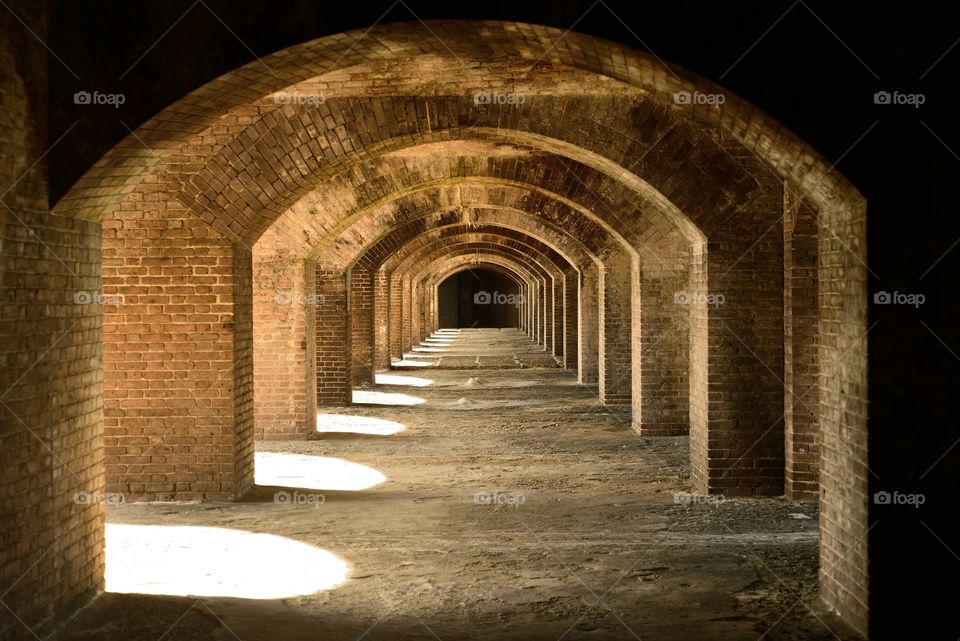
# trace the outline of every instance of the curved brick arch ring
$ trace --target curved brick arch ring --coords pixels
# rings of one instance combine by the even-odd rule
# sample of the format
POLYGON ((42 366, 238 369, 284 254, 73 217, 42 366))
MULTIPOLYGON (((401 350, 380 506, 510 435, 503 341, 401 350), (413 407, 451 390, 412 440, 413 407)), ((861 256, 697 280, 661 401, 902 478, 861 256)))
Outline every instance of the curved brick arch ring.
MULTIPOLYGON (((433 271, 430 277, 431 287, 434 287, 454 274, 458 272, 477 267, 500 267, 507 276, 512 271, 513 277, 518 286, 525 305, 529 305, 534 290, 540 281, 537 274, 524 268, 517 260, 515 254, 496 250, 492 250, 488 247, 463 247, 459 250, 447 255, 438 257, 431 261, 428 268, 433 271)), ((526 321, 527 327, 521 327, 529 336, 533 333, 528 316, 526 321)))
POLYGON ((448 243, 438 243, 425 247, 410 261, 405 261, 395 271, 402 273, 401 284, 409 283, 412 300, 417 311, 409 342, 420 340, 430 317, 428 302, 432 300, 432 286, 427 285, 433 270, 433 264, 445 257, 453 257, 480 251, 509 254, 533 276, 531 288, 528 292, 526 312, 531 336, 539 345, 546 347, 548 334, 550 338, 552 350, 552 297, 555 283, 563 280, 564 261, 558 256, 541 253, 537 246, 514 240, 503 240, 494 235, 478 237, 469 233, 458 237, 451 237, 448 243), (551 304, 551 313, 547 312, 547 303, 551 304))
POLYGON ((525 322, 525 315, 523 311, 528 302, 529 284, 521 276, 507 268, 493 263, 477 262, 475 258, 466 264, 458 263, 458 258, 453 258, 451 267, 451 261, 438 261, 437 265, 444 265, 438 271, 431 274, 424 282, 425 290, 423 296, 426 302, 425 306, 428 311, 426 319, 428 336, 442 328, 440 317, 439 287, 446 281, 460 273, 475 269, 487 269, 502 275, 515 286, 518 298, 517 304, 519 308, 517 329, 529 334, 524 326, 525 322))
MULTIPOLYGON (((702 242, 703 236, 695 226, 708 230, 733 215, 738 207, 746 205, 756 191, 754 176, 701 134, 698 143, 712 146, 708 155, 721 159, 704 167, 692 166, 685 170, 663 169, 663 180, 698 185, 696 202, 686 203, 691 219, 638 179, 628 180, 630 173, 593 153, 587 153, 557 139, 546 140, 521 131, 451 132, 452 140, 421 144, 366 160, 330 176, 286 206, 276 206, 276 218, 270 224, 286 232, 294 246, 304 243, 301 233, 307 235, 312 255, 325 250, 362 216, 388 223, 411 209, 466 206, 493 190, 499 199, 511 198, 519 209, 519 199, 514 192, 535 187, 552 216, 578 220, 573 224, 598 227, 627 247, 641 248, 655 229, 680 228, 692 242, 702 242), (516 139, 523 137, 531 144, 550 145, 567 154, 525 145, 519 153, 502 159, 504 144, 519 149, 516 139), (720 194, 716 185, 725 180, 736 187, 720 194), (456 163, 441 162, 446 153, 458 158, 456 163), (396 157, 400 151, 413 157, 396 157), (428 149, 437 156, 426 156, 428 149)), ((216 206, 238 212, 246 205, 232 206, 225 199, 216 206)), ((662 139, 656 151, 667 153, 662 139)), ((207 214, 205 219, 216 227, 217 221, 207 214)), ((406 139, 400 137, 391 144, 406 144, 406 139)), ((367 225, 373 234, 382 226, 367 225)), ((690 200, 690 193, 680 192, 685 200, 690 200)), ((596 234, 590 229, 584 229, 586 235, 596 234)), ((242 217, 250 220, 252 212, 242 217)))
MULTIPOLYGON (((558 265, 560 270, 567 272, 574 268, 564 256, 553 249, 553 245, 522 230, 486 224, 468 226, 452 224, 426 230, 417 229, 416 234, 397 244, 398 249, 381 262, 365 262, 354 268, 351 274, 351 307, 361 312, 352 315, 353 368, 352 377, 356 385, 373 379, 374 353, 380 353, 379 364, 381 368, 389 363, 383 356, 392 340, 388 334, 376 331, 377 327, 391 328, 389 316, 403 317, 404 311, 401 300, 389 297, 391 276, 394 272, 405 273, 420 252, 427 250, 440 250, 464 239, 478 240, 485 237, 489 242, 497 242, 497 237, 512 238, 527 251, 530 258, 535 255, 558 265)), ((394 346, 401 342, 404 346, 421 337, 409 336, 402 339, 392 338, 394 346)), ((547 325, 552 329, 552 318, 547 325)), ((392 279, 399 284, 400 278, 392 279)), ((392 329, 398 331, 395 324, 392 329)))
MULTIPOLYGON (((172 320, 158 331, 160 341, 172 345, 196 325, 218 349, 207 351, 218 384, 212 387, 191 370, 179 369, 165 381, 164 395, 143 399, 150 411, 167 409, 171 424, 194 420, 186 409, 163 403, 186 390, 209 414, 197 429, 219 449, 211 469, 236 471, 211 481, 203 472, 184 482, 192 495, 241 495, 252 481, 251 396, 247 382, 251 341, 249 247, 300 191, 313 189, 323 169, 351 169, 369 148, 374 156, 409 147, 456 133, 524 144, 582 161, 599 174, 616 177, 650 200, 662 214, 673 209, 692 221, 700 203, 715 216, 706 235, 710 251, 692 249, 690 294, 725 296, 725 306, 690 305, 690 323, 705 344, 691 347, 690 425, 693 481, 702 492, 775 493, 783 476, 777 422, 796 420, 784 399, 793 395, 790 381, 804 377, 818 379, 816 407, 825 535, 821 538, 823 595, 858 627, 864 628, 867 608, 866 521, 867 483, 862 464, 866 445, 866 352, 865 203, 855 189, 813 150, 766 115, 716 85, 627 48, 585 36, 510 22, 442 22, 381 26, 362 34, 332 36, 286 50, 225 76, 193 92, 142 127, 130 138, 111 151, 57 204, 56 212, 90 220, 109 219, 104 252, 111 259, 109 277, 150 266, 142 257, 125 255, 107 240, 143 234, 152 247, 171 247, 166 270, 207 269, 195 279, 215 301, 181 325, 172 320), (535 95, 524 108, 477 108, 467 96, 431 97, 332 97, 318 108, 276 104, 275 94, 315 82, 336 82, 338 73, 387 59, 412 64, 424 58, 460 72, 458 57, 503 72, 510 57, 573 78, 623 84, 625 95, 606 96, 614 114, 631 108, 638 123, 646 113, 672 114, 682 135, 668 143, 672 156, 645 155, 657 140, 627 137, 614 127, 587 128, 576 144, 546 130, 547 116, 568 110, 574 120, 562 122, 569 133, 597 101, 535 95), (797 231, 811 219, 814 224, 801 240, 816 253, 818 331, 812 336, 784 338, 784 297, 806 291, 799 279, 770 288, 779 258, 779 276, 792 273, 797 231), (723 105, 676 104, 678 92, 724 94, 723 105), (789 381, 785 391, 763 369, 782 365, 789 381), (717 182, 719 166, 755 180, 717 182), (649 158, 642 177, 626 171, 633 157, 649 158), (295 122, 302 138, 275 137, 295 122), (371 111, 356 120, 347 118, 357 104, 371 111), (389 120, 380 135, 377 114, 389 120), (176 247, 182 238, 192 239, 190 247, 176 247), (153 207, 160 199, 171 207, 153 207)), ((112 427, 135 414, 110 387, 104 395, 112 427)), ((126 365, 146 361, 131 350, 129 362, 107 361, 111 373, 136 376, 126 365)), ((129 311, 157 296, 166 304, 166 293, 131 294, 129 311)), ((646 281, 640 266, 639 290, 645 297, 658 290, 659 281, 646 281)), ((104 322, 112 335, 122 322, 111 317, 104 322)), ((108 483, 123 483, 121 472, 111 474, 108 483)), ((185 314, 175 302, 169 318, 185 314)))
MULTIPOLYGON (((524 304, 528 306, 536 281, 535 276, 524 272, 511 256, 500 253, 488 253, 472 251, 454 256, 447 256, 436 261, 432 267, 437 270, 436 285, 457 273, 471 269, 480 268, 489 269, 502 274, 515 282, 524 304)), ((525 332, 528 336, 532 334, 529 315, 521 314, 520 321, 520 329, 525 332)), ((434 318, 435 329, 439 328, 438 320, 434 318)))
POLYGON ((227 132, 225 140, 254 123, 269 109, 252 108, 269 97, 311 79, 372 62, 427 57, 459 66, 454 56, 488 62, 512 58, 578 70, 636 88, 665 104, 673 104, 683 116, 731 135, 811 196, 819 205, 830 205, 857 196, 855 190, 812 149, 776 122, 738 97, 676 65, 667 66, 650 55, 586 35, 533 25, 488 21, 433 21, 425 23, 397 23, 326 37, 298 45, 246 65, 194 91, 137 130, 142 145, 131 135, 109 153, 72 189, 63 209, 95 220, 137 186, 145 168, 155 168, 182 153, 188 143, 220 145, 213 128, 219 126, 227 132), (677 92, 723 94, 726 99, 718 106, 695 103, 675 104, 677 92))
MULTIPOLYGON (((556 351, 563 342, 564 318, 563 300, 565 275, 552 271, 550 283, 540 278, 530 283, 519 283, 518 290, 520 311, 517 327, 540 345, 542 350, 557 357, 563 357, 556 351)), ((452 258, 455 263, 458 257, 449 255, 445 258, 439 259, 428 267, 425 274, 418 278, 415 289, 419 289, 421 305, 426 312, 424 321, 428 335, 440 327, 438 287, 451 275, 445 267, 437 269, 437 265, 444 265, 452 258)))
MULTIPOLYGON (((523 253, 511 248, 495 246, 488 243, 462 243, 449 252, 439 252, 424 260, 417 273, 409 279, 420 284, 411 286, 411 299, 422 301, 418 311, 430 309, 430 314, 422 314, 417 322, 430 324, 436 322, 436 308, 431 309, 423 301, 436 294, 433 288, 436 283, 432 278, 429 286, 425 281, 429 278, 424 273, 449 275, 450 269, 473 265, 480 261, 499 261, 504 268, 508 267, 521 277, 521 295, 525 302, 525 315, 521 319, 521 327, 532 339, 536 335, 537 319, 531 305, 545 290, 545 280, 550 277, 545 271, 531 267, 529 261, 525 265, 523 253)), ((414 331, 420 330, 419 326, 415 326, 414 331)))
MULTIPOLYGON (((404 219, 403 224, 392 227, 380 236, 369 238, 356 232, 353 225, 340 235, 344 242, 335 242, 323 259, 348 269, 361 265, 368 269, 376 269, 399 252, 408 234, 417 229, 424 230, 459 224, 490 224, 519 231, 538 237, 571 262, 581 263, 587 260, 598 261, 597 254, 607 243, 585 244, 584 237, 535 214, 503 205, 484 202, 454 209, 445 206, 438 209, 410 212, 404 219)), ((358 221, 358 226, 365 227, 362 221, 358 221)))

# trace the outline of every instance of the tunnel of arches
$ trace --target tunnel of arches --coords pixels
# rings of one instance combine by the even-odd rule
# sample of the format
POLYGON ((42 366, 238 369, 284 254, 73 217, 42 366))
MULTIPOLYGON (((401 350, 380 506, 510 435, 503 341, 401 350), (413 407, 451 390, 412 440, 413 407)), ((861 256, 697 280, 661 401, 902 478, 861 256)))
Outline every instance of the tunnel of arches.
POLYGON ((437 323, 439 328, 505 328, 518 327, 520 301, 519 286, 517 282, 503 275, 487 269, 468 269, 450 276, 437 286, 437 323))
MULTIPOLYGON (((83 267, 124 302, 70 310, 103 325, 102 361, 89 361, 91 377, 102 376, 102 409, 84 415, 102 440, 88 483, 145 500, 235 499, 251 490, 256 439, 304 439, 313 435, 318 408, 350 404, 354 387, 368 384, 422 340, 442 327, 515 326, 595 392, 598 402, 629 407, 632 428, 642 436, 687 436, 692 484, 699 492, 754 496, 820 497, 821 595, 861 630, 867 619, 865 351, 864 200, 841 174, 783 127, 723 88, 645 54, 590 37, 529 25, 480 21, 378 25, 345 51, 341 35, 304 43, 219 78, 165 109, 104 157, 54 208, 66 220, 84 221, 91 238, 102 231, 102 261, 83 267), (516 297, 517 305, 484 315, 462 301, 493 292, 516 297), (724 94, 726 101, 707 105, 674 101, 680 91, 724 94), (510 102, 476 100, 483 91, 524 97, 510 102)), ((102 541, 102 524, 85 520, 75 527, 102 541)), ((86 576, 102 576, 102 554, 93 553, 86 576)))

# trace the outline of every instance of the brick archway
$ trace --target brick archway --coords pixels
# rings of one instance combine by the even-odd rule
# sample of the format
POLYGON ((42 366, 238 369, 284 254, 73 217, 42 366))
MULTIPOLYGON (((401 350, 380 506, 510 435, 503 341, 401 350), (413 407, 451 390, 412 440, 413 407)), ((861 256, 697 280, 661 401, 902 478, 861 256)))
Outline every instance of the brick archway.
MULTIPOLYGON (((529 191, 545 210, 565 206, 610 231, 625 252, 598 271, 598 307, 623 320, 663 308, 679 282, 688 282, 691 295, 725 295, 725 305, 690 305, 689 378, 692 470, 698 489, 731 493, 776 493, 783 481, 783 435, 802 428, 818 432, 822 515, 822 596, 862 630, 867 613, 865 344, 865 202, 852 186, 810 148, 762 113, 711 83, 634 51, 588 37, 527 25, 488 22, 434 23, 452 49, 476 63, 480 75, 467 75, 444 96, 427 96, 415 71, 428 61, 440 80, 455 78, 463 69, 419 24, 391 25, 370 30, 370 45, 357 46, 332 65, 342 40, 327 37, 269 57, 265 62, 284 72, 272 77, 254 64, 227 75, 177 102, 144 126, 132 137, 107 154, 57 205, 55 210, 93 236, 82 220, 103 223, 104 289, 125 296, 123 305, 104 305, 104 429, 110 448, 130 457, 146 438, 155 460, 142 464, 116 458, 107 471, 107 487, 145 498, 221 498, 241 496, 252 484, 253 244, 279 221, 278 237, 308 216, 312 244, 326 247, 363 207, 379 202, 376 193, 360 199, 357 180, 381 187, 386 200, 410 185, 426 185, 439 174, 450 184, 472 180, 529 191), (508 164, 478 153, 462 157, 486 160, 491 171, 461 172, 425 167, 391 184, 391 163, 428 145, 460 145, 471 141, 522 148, 523 156, 508 164), (525 61, 558 39, 540 64, 579 80, 599 78, 616 91, 579 97, 552 92, 535 82, 513 83, 524 64, 504 63, 504 57, 525 61), (783 262, 798 243, 817 251, 818 330, 795 331, 788 301, 810 295, 810 284, 783 262), (396 82, 379 95, 362 97, 343 87, 344 77, 384 58, 398 61, 396 82), (479 106, 468 93, 498 75, 530 96, 522 106, 479 106), (816 425, 800 423, 793 381, 817 378, 816 425), (676 91, 723 93, 728 99, 719 107, 675 104, 676 91), (281 104, 280 94, 324 96, 323 105, 281 104), (205 466, 176 458, 180 444, 204 453, 205 466), (689 258, 689 278, 673 267, 683 253, 689 258), (782 368, 789 385, 770 380, 767 370, 782 368), (338 207, 317 207, 354 193, 338 207)), ((346 302, 350 285, 337 270, 320 270, 312 284, 304 271, 303 293, 346 302)), ((643 334, 631 334, 620 370, 635 374, 626 388, 644 398, 643 334)), ((639 407, 639 430, 664 424, 639 407)), ((599 323, 598 341, 605 346, 619 327, 599 323)), ((323 309, 338 324, 348 318, 338 302, 323 309)), ((601 388, 615 386, 610 371, 600 359, 601 388)), ((99 307, 83 311, 82 320, 94 323, 99 307)), ((345 357, 335 351, 317 356, 324 363, 345 357)), ((88 260, 84 273, 96 279, 96 264, 88 260)), ((794 489, 810 492, 809 479, 794 489)))

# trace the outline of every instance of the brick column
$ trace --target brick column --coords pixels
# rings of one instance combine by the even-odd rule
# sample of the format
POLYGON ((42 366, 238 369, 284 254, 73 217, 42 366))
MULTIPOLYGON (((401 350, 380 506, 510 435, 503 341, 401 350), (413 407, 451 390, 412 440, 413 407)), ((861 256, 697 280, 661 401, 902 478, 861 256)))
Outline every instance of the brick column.
POLYGON ((231 499, 242 495, 252 484, 253 448, 252 259, 250 250, 230 243, 204 223, 169 205, 159 209, 153 201, 130 201, 111 224, 115 230, 103 239, 104 256, 111 266, 104 270, 104 284, 123 297, 123 304, 104 311, 104 382, 105 433, 108 491, 149 500, 231 499))
POLYGON ((388 291, 389 312, 388 323, 388 341, 390 358, 398 360, 402 358, 403 303, 402 280, 398 277, 391 277, 389 280, 390 284, 388 291))
POLYGON ((605 404, 629 404, 631 400, 632 357, 631 352, 631 319, 632 275, 635 269, 629 255, 621 251, 614 251, 607 257, 600 272, 599 293, 599 347, 600 351, 598 376, 600 401, 605 404))
MULTIPOLYGON (((738 212, 739 222, 736 230, 723 226, 710 232, 706 256, 708 263, 706 288, 698 292, 707 299, 696 313, 706 316, 706 363, 691 363, 691 378, 698 366, 704 368, 706 378, 698 378, 698 383, 705 386, 705 408, 691 409, 691 417, 707 417, 706 431, 699 431, 691 421, 691 461, 699 491, 735 495, 779 495, 783 493, 784 463, 783 398, 783 229, 779 225, 771 230, 769 220, 779 218, 783 210, 783 191, 773 182, 763 195, 738 212)), ((691 404, 696 400, 691 389, 691 404)))
POLYGON ((564 331, 565 333, 565 320, 564 307, 565 303, 564 286, 564 277, 562 274, 554 280, 552 294, 553 305, 552 324, 553 329, 551 338, 552 348, 552 352, 555 357, 562 359, 564 354, 565 348, 564 331))
POLYGON ((412 286, 407 277, 402 277, 401 282, 402 310, 401 351, 401 355, 409 352, 412 347, 412 325, 413 307, 412 286))
POLYGON ((431 303, 431 287, 425 283, 420 283, 418 287, 419 291, 420 308, 418 316, 419 318, 419 324, 415 337, 418 343, 423 341, 430 335, 431 303))
POLYGON ((699 293, 689 286, 690 270, 689 243, 676 232, 665 237, 642 253, 639 272, 633 277, 633 399, 632 426, 639 434, 652 436, 681 435, 689 432, 689 393, 690 345, 689 341, 691 305, 696 303, 699 293))
POLYGON ((439 328, 439 314, 438 291, 438 283, 434 283, 431 287, 429 302, 430 302, 430 322, 428 335, 434 334, 439 328))
POLYGON ((821 210, 816 213, 821 225, 831 233, 819 233, 818 242, 820 327, 818 349, 821 466, 820 471, 820 582, 823 599, 864 634, 867 629, 870 601, 868 532, 869 516, 867 389, 867 278, 865 246, 850 239, 866 239, 866 204, 862 203, 854 209, 821 210))
POLYGON ((801 202, 797 193, 787 188, 785 196, 784 239, 784 313, 785 495, 793 499, 815 499, 819 494, 819 435, 818 412, 819 397, 818 380, 819 375, 817 338, 819 322, 817 259, 818 243, 817 224, 814 212, 801 202))
POLYGON ((579 313, 578 380, 581 384, 596 385, 599 379, 599 269, 595 266, 591 266, 580 275, 578 309, 579 313))
POLYGON ((423 311, 422 293, 419 284, 411 281, 411 295, 410 293, 411 308, 409 342, 408 351, 418 344, 420 340, 420 328, 422 323, 423 311))
POLYGON ((519 312, 519 318, 520 328, 525 335, 529 335, 529 309, 530 305, 529 294, 529 289, 525 282, 521 284, 520 291, 522 306, 519 312))
POLYGON ((373 361, 375 334, 374 323, 374 309, 373 276, 369 269, 356 264, 349 273, 350 293, 351 355, 351 385, 356 386, 366 384, 374 384, 374 366, 373 361))
POLYGON ((318 265, 316 272, 317 303, 316 308, 316 348, 317 400, 318 406, 346 405, 352 403, 351 370, 351 329, 349 321, 349 276, 342 270, 325 268, 318 265))
POLYGON ((565 369, 578 369, 578 346, 579 340, 578 319, 579 313, 578 309, 579 281, 580 275, 576 270, 572 269, 565 273, 563 282, 564 292, 564 333, 563 338, 564 344, 563 361, 565 369))
POLYGON ((389 280, 384 272, 378 270, 374 275, 373 283, 374 295, 374 367, 375 371, 388 369, 390 364, 389 328, 390 314, 389 280))
POLYGON ((254 358, 254 423, 256 440, 268 440, 306 438, 315 428, 316 403, 315 396, 315 342, 314 319, 315 267, 312 261, 308 263, 298 256, 267 249, 259 243, 254 248, 253 334, 254 358))
POLYGON ((3 471, 0 498, 3 513, 0 523, 0 582, 3 586, 0 639, 33 639, 27 628, 43 639, 104 589, 104 466, 102 348, 102 307, 116 307, 101 283, 100 226, 95 223, 49 213, 46 154, 49 144, 47 132, 46 31, 46 3, 14 0, 0 14, 0 184, 4 204, 0 206, 0 396, 0 467, 3 471))
POLYGON ((543 333, 542 348, 548 353, 552 352, 553 346, 553 317, 554 313, 553 308, 553 280, 549 279, 544 282, 543 291, 543 333))
POLYGON ((522 282, 518 287, 518 294, 520 298, 520 303, 518 307, 517 328, 521 331, 523 331, 524 327, 525 299, 524 301, 524 288, 522 282))
POLYGON ((544 327, 544 286, 539 280, 535 284, 535 295, 534 326, 535 328, 534 339, 537 345, 543 347, 544 327))

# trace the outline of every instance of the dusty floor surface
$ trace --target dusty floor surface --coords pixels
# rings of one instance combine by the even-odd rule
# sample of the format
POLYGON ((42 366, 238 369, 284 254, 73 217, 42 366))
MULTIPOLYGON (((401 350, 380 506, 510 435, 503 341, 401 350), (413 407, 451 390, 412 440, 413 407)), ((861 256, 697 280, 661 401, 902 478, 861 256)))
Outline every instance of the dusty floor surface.
POLYGON ((175 592, 150 577, 170 571, 179 548, 195 546, 194 557, 173 572, 188 583, 196 572, 231 596, 208 596, 185 589, 176 596, 106 593, 59 633, 57 641, 231 639, 244 641, 357 640, 655 640, 854 639, 817 601, 817 505, 772 499, 715 500, 689 495, 687 447, 684 438, 641 439, 629 430, 628 408, 601 407, 594 394, 514 331, 471 330, 439 337, 405 359, 400 370, 382 374, 377 386, 357 392, 361 404, 320 415, 318 429, 374 431, 380 433, 320 432, 316 441, 258 443, 258 487, 244 501, 233 503, 117 505, 108 514, 108 587, 118 573, 142 582, 145 592, 175 592), (190 536, 187 543, 159 543, 143 558, 130 560, 134 548, 116 542, 122 524, 152 526, 162 534, 174 526, 200 526, 270 534, 327 551, 348 566, 344 582, 310 594, 263 599, 240 598, 246 588, 284 591, 327 572, 333 582, 344 578, 303 552, 254 542, 246 547, 190 536), (219 576, 220 572, 240 577, 238 586, 219 576))

